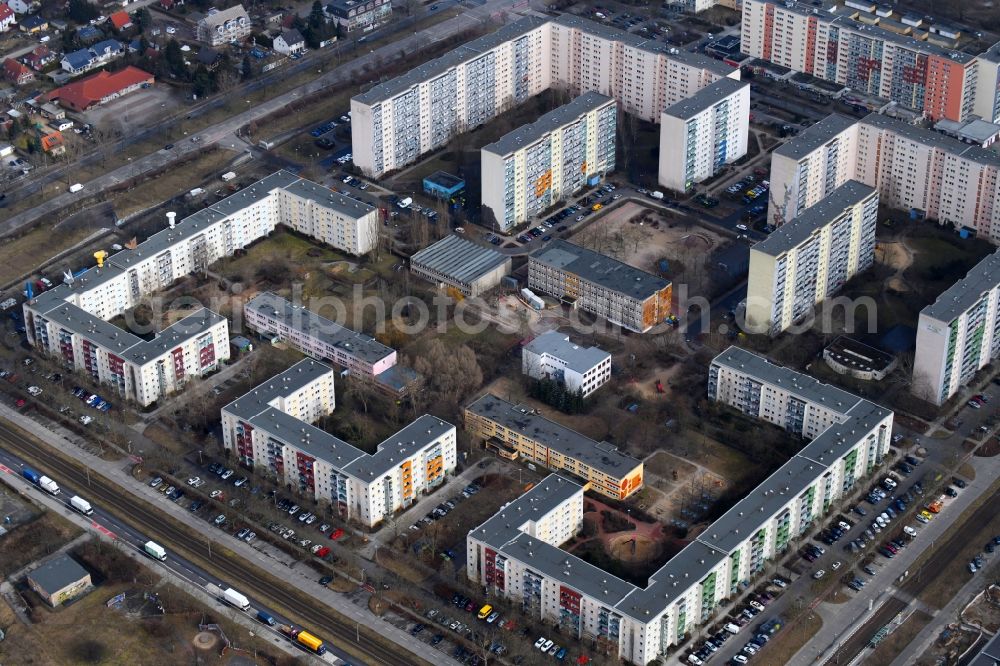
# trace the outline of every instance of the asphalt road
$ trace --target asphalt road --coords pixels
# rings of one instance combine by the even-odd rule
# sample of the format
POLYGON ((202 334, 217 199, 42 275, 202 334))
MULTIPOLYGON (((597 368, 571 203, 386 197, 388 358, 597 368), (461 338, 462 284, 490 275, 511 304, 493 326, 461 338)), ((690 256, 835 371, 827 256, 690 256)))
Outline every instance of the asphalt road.
MULTIPOLYGON (((64 192, 41 203, 33 208, 11 216, 0 224, 0 234, 6 235, 47 215, 56 214, 76 201, 151 171, 156 171, 189 154, 202 151, 204 146, 224 142, 234 142, 235 132, 245 125, 279 110, 299 97, 309 96, 331 86, 355 80, 354 72, 362 70, 368 65, 375 67, 378 61, 393 61, 401 50, 410 53, 484 23, 493 13, 512 9, 516 0, 487 0, 484 4, 473 6, 460 15, 395 40, 320 73, 310 82, 231 116, 224 121, 178 140, 171 150, 158 150, 85 183, 82 191, 75 193, 64 192), (200 137, 200 142, 192 142, 193 137, 200 137)), ((195 110, 187 110, 188 115, 198 115, 275 81, 315 67, 331 52, 339 56, 366 49, 367 45, 356 41, 332 46, 329 51, 310 53, 291 64, 250 83, 245 87, 207 101, 195 110)), ((75 165, 68 165, 24 186, 25 190, 16 190, 13 200, 35 193, 43 182, 75 182, 71 172, 75 165)), ((168 122, 144 130, 122 141, 116 150, 121 150, 131 144, 156 135, 172 124, 168 122)), ((393 27, 397 33, 414 21, 407 19, 393 27)), ((392 31, 376 33, 377 39, 392 31)))
MULTIPOLYGON (((93 518, 96 527, 114 534, 134 547, 141 548, 146 541, 153 540, 165 547, 169 554, 165 565, 191 582, 203 586, 210 583, 223 587, 235 586, 251 598, 253 608, 265 610, 281 622, 303 626, 323 638, 332 654, 347 660, 357 660, 337 648, 337 642, 350 643, 367 656, 368 663, 404 666, 425 662, 396 646, 387 648, 382 642, 367 640, 357 643, 356 638, 357 627, 339 620, 286 587, 273 583, 254 566, 223 548, 213 552, 210 565, 225 574, 226 580, 215 578, 199 565, 201 557, 183 557, 178 551, 188 554, 207 553, 205 541, 180 528, 146 503, 136 499, 96 473, 89 474, 59 457, 52 456, 49 451, 23 438, 0 422, 0 461, 17 475, 28 457, 31 467, 52 477, 58 484, 67 498, 78 493, 89 500, 96 509, 93 518), (298 622, 281 616, 261 601, 266 599, 297 610, 298 622), (127 523, 116 515, 129 516, 127 523)), ((267 628, 261 624, 262 633, 267 628)))

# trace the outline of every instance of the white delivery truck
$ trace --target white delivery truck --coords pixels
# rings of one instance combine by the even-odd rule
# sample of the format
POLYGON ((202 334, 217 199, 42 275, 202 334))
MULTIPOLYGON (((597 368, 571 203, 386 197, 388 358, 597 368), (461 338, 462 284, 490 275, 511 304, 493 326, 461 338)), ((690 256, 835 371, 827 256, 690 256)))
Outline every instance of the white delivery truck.
POLYGON ((77 496, 71 497, 70 503, 73 508, 84 515, 89 515, 93 514, 93 509, 89 502, 81 497, 77 496))
POLYGON ((236 178, 236 173, 231 171, 224 173, 221 177, 221 181, 228 182, 236 178))
POLYGON ((144 544, 144 551, 150 556, 160 561, 166 561, 166 552, 163 547, 152 541, 149 541, 144 544))
POLYGON ((46 476, 42 476, 39 480, 38 485, 43 489, 52 495, 56 495, 60 494, 60 490, 56 482, 46 476))
POLYGON ((250 604, 248 598, 234 589, 232 588, 227 588, 223 593, 223 600, 233 606, 245 611, 250 611, 250 604))

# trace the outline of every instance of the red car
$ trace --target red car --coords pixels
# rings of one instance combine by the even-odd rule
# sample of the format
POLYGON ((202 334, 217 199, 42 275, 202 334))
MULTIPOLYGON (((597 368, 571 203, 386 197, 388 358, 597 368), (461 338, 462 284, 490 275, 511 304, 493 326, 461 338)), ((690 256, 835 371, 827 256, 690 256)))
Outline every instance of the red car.
POLYGON ((338 528, 331 533, 329 538, 332 540, 337 540, 343 536, 345 530, 338 528))
POLYGON ((330 548, 325 546, 316 551, 315 556, 321 558, 326 557, 330 552, 330 548))
POLYGON ((26 404, 26 400, 22 398, 18 398, 15 403, 17 408, 23 408, 26 404))
POLYGON ((465 606, 465 610, 469 612, 472 612, 475 608, 475 602, 471 600, 470 599, 465 606))

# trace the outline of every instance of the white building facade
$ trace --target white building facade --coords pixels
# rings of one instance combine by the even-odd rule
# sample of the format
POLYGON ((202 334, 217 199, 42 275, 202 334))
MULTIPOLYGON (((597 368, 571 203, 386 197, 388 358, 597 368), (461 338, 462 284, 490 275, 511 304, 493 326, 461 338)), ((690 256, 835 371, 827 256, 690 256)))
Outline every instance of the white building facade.
POLYGON ((939 296, 937 301, 923 309, 919 315, 911 390, 914 394, 936 405, 941 405, 971 380, 977 372, 1000 357, 1000 253, 993 253, 980 262, 962 279, 939 296))
POLYGON ((785 330, 795 322, 811 314, 814 306, 833 295, 853 276, 870 267, 874 261, 879 198, 877 191, 856 181, 849 181, 794 219, 780 227, 750 249, 750 265, 747 291, 746 324, 750 331, 775 335, 785 330))
POLYGON ((552 18, 526 17, 473 41, 351 99, 353 161, 367 176, 378 177, 414 162, 420 155, 445 145, 454 135, 473 129, 552 86, 580 94, 593 91, 617 100, 623 111, 655 123, 663 109, 723 77, 739 79, 739 70, 702 55, 681 51, 578 17, 565 15, 552 18))
POLYGON ((792 540, 805 534, 866 476, 875 472, 889 448, 893 413, 869 402, 770 363, 757 356, 732 347, 713 361, 709 387, 709 398, 729 403, 746 413, 775 422, 769 413, 748 408, 743 393, 748 385, 768 386, 787 417, 780 419, 787 429, 812 441, 651 576, 644 589, 623 581, 559 548, 581 529, 585 487, 553 473, 467 535, 467 577, 481 585, 487 596, 498 595, 521 605, 525 612, 541 621, 558 624, 563 635, 600 642, 623 660, 638 664, 651 663, 709 620, 719 605, 739 594, 741 582, 766 573, 767 561, 788 553, 792 540), (799 405, 806 413, 804 419, 790 416, 799 405))
POLYGON ((369 454, 313 426, 311 422, 331 412, 334 407, 334 373, 330 367, 316 361, 304 360, 222 409, 224 446, 237 456, 243 466, 272 476, 281 483, 290 485, 303 495, 321 502, 327 502, 344 518, 372 527, 411 505, 423 494, 437 487, 454 471, 457 460, 455 426, 435 417, 425 414, 380 444, 374 454, 369 454))
POLYGON ((715 175, 726 165, 744 156, 747 151, 750 105, 750 84, 724 77, 689 97, 667 108, 661 116, 659 174, 658 182, 665 187, 682 192, 690 190, 694 185, 715 175))
POLYGON ((571 342, 569 336, 553 331, 549 331, 536 337, 522 348, 522 373, 536 379, 548 379, 561 383, 571 392, 580 392, 585 398, 610 380, 611 372, 611 354, 596 347, 583 348, 571 342))
POLYGON ((615 169, 617 109, 615 100, 591 91, 577 98, 568 104, 540 117, 537 121, 514 131, 481 149, 482 181, 482 203, 496 221, 497 226, 505 231, 528 220, 581 189, 595 177, 602 177, 615 169))

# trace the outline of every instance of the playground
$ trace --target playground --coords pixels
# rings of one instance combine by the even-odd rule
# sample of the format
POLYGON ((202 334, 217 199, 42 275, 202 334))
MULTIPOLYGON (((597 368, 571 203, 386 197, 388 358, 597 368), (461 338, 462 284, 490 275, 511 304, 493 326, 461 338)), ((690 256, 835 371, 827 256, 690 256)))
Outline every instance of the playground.
POLYGON ((570 543, 567 550, 611 574, 640 586, 645 586, 649 576, 684 547, 687 543, 665 532, 663 523, 640 518, 630 512, 623 512, 588 496, 585 501, 583 534, 570 543))

